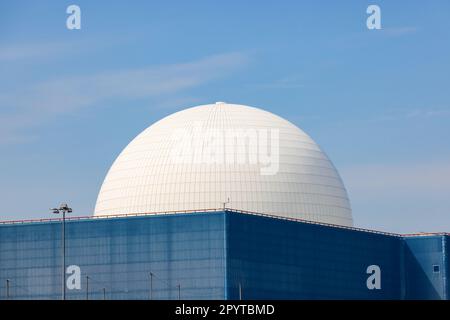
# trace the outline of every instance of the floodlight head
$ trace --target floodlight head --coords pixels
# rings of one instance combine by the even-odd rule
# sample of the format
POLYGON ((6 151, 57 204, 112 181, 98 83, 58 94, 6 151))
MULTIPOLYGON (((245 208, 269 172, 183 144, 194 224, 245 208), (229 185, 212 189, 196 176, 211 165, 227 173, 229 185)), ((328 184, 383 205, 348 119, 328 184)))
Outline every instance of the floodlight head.
POLYGON ((49 209, 52 210, 54 214, 58 214, 62 212, 63 213, 70 213, 72 212, 72 208, 71 207, 70 209, 66 203, 62 203, 59 208, 53 208, 49 209))

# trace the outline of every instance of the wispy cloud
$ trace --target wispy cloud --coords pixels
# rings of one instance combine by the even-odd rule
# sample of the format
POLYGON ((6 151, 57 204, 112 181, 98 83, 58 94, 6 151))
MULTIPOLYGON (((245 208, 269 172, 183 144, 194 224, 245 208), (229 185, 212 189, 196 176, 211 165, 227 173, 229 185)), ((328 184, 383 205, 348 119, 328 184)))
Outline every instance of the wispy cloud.
POLYGON ((406 114, 407 119, 408 118, 422 118, 441 117, 450 116, 450 108, 445 109, 441 108, 442 109, 416 109, 412 110, 406 114))
POLYGON ((251 85, 253 87, 265 89, 295 89, 304 87, 304 85, 300 80, 298 76, 288 76, 266 83, 259 83, 251 85))
POLYGON ((328 41, 329 41, 330 49, 336 50, 336 48, 343 49, 358 48, 372 46, 374 45, 374 40, 378 40, 383 41, 387 39, 391 39, 396 38, 413 35, 419 32, 421 29, 420 27, 412 26, 400 26, 394 27, 382 25, 382 29, 378 30, 370 30, 364 25, 366 24, 361 24, 361 28, 359 31, 342 34, 335 37, 331 37, 328 41))
POLYGON ((50 60, 56 58, 65 58, 69 56, 77 55, 82 53, 91 54, 95 51, 112 47, 123 46, 130 42, 130 39, 123 36, 116 35, 114 38, 110 37, 101 36, 103 41, 98 41, 98 36, 93 35, 80 39, 76 39, 53 41, 48 41, 17 43, 0 43, 0 63, 11 63, 27 61, 41 61, 50 60))
POLYGON ((428 163, 400 164, 399 165, 387 164, 373 164, 354 166, 340 169, 347 185, 352 189, 362 193, 375 195, 396 193, 407 194, 407 195, 437 193, 443 195, 447 195, 450 188, 450 163, 446 162, 438 163, 428 163))
POLYGON ((441 159, 440 161, 435 161, 416 163, 388 164, 377 164, 355 165, 341 168, 340 172, 347 187, 352 204, 354 217, 358 226, 396 232, 412 232, 425 231, 434 232, 450 230, 450 202, 449 198, 450 182, 450 161, 441 159))
POLYGON ((372 122, 397 121, 401 121, 419 119, 423 120, 425 119, 429 119, 446 117, 450 117, 450 108, 445 108, 443 107, 439 108, 435 108, 429 107, 427 108, 394 108, 386 110, 383 114, 378 114, 373 116, 370 121, 372 122))
POLYGON ((227 53, 207 57, 199 60, 183 63, 107 72, 82 76, 58 78, 21 88, 14 92, 0 92, 0 125, 2 137, 0 143, 7 141, 17 141, 18 137, 23 136, 22 128, 29 126, 37 126, 58 115, 76 111, 85 108, 95 106, 106 100, 120 100, 156 97, 175 93, 190 88, 195 87, 225 76, 239 69, 248 62, 248 56, 242 53, 227 53))
POLYGON ((49 58, 55 55, 59 54, 77 47, 67 42, 62 42, 60 43, 43 43, 27 44, 3 45, 0 46, 0 62, 8 62, 32 58, 40 58, 44 57, 49 58))
POLYGON ((415 33, 419 30, 419 28, 411 26, 404 26, 400 27, 390 27, 384 28, 378 31, 388 36, 394 37, 398 37, 407 35, 415 33))

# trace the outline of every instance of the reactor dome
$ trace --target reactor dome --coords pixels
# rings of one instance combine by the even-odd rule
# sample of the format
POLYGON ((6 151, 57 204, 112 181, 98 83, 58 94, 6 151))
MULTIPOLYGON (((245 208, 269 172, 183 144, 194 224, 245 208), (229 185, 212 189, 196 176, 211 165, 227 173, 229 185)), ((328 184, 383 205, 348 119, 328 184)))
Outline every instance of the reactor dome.
POLYGON ((202 211, 226 208, 347 226, 352 226, 352 213, 346 190, 336 169, 323 151, 306 133, 290 122, 269 112, 254 107, 219 102, 190 108, 172 114, 153 124, 137 136, 119 155, 108 172, 98 195, 94 216, 140 213, 167 213, 185 211, 202 211))

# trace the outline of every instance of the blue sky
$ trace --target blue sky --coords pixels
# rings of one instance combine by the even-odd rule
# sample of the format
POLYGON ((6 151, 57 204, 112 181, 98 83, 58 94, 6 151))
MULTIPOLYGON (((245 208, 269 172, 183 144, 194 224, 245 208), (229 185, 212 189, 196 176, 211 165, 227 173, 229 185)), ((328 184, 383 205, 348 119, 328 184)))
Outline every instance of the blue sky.
POLYGON ((450 18, 450 1, 246 1, 173 1, 169 3, 152 1, 11 1, 0 3, 0 168, 0 220, 49 217, 48 208, 64 201, 69 202, 77 215, 91 215, 103 179, 113 160, 132 138, 155 121, 175 111, 199 104, 222 101, 258 106, 287 118, 310 134, 328 154, 342 175, 350 197, 356 226, 397 232, 450 231, 450 18), (80 5, 82 14, 82 30, 67 30, 65 9, 71 4, 80 5), (366 8, 371 3, 381 7, 382 30, 368 30, 366 8))

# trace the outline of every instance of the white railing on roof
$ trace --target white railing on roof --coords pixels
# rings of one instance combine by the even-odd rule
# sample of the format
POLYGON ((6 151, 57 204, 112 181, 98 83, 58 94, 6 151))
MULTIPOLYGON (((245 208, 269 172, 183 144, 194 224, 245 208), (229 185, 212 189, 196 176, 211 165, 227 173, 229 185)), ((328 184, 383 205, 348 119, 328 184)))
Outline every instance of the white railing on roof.
MULTIPOLYGON (((156 215, 177 214, 202 213, 207 212, 222 212, 224 211, 234 213, 249 214, 251 215, 267 217, 276 219, 292 221, 310 224, 337 228, 342 229, 379 234, 397 237, 429 236, 443 235, 450 236, 450 233, 443 232, 433 233, 423 233, 401 234, 386 232, 375 230, 333 224, 320 222, 297 218, 279 216, 271 214, 235 209, 225 207, 227 208, 200 209, 194 210, 178 210, 141 213, 117 214, 110 215, 88 216, 66 217, 66 221, 93 220, 100 219, 119 218, 132 217, 156 215)), ((0 221, 0 225, 21 224, 32 223, 55 222, 61 221, 63 218, 43 218, 39 219, 14 220, 4 221, 0 221)))

